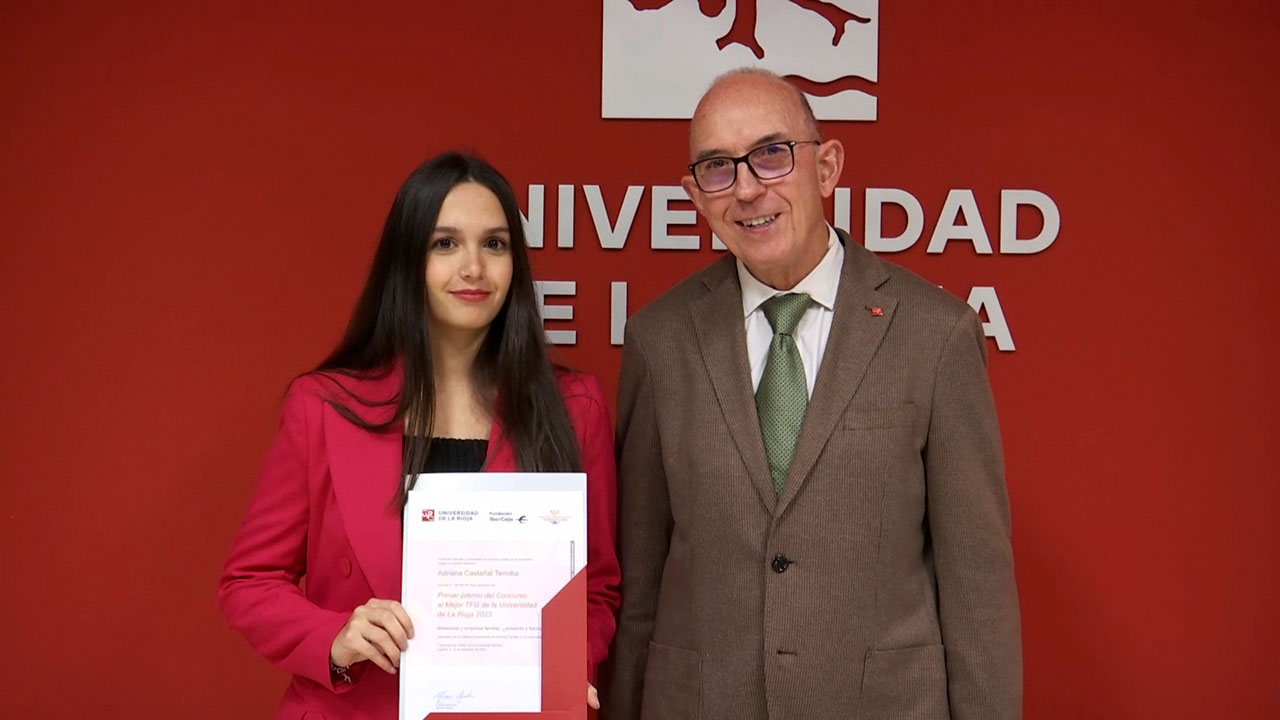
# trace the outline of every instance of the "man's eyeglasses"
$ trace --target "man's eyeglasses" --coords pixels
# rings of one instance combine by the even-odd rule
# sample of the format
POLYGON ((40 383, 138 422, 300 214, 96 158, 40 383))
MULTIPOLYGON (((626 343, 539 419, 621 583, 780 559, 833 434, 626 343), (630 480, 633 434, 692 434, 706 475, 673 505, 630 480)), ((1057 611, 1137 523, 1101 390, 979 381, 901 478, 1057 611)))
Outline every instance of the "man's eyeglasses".
POLYGON ((793 140, 767 144, 756 148, 741 156, 735 157, 713 157, 700 160, 688 166, 698 187, 702 192, 709 193, 722 191, 732 187, 736 181, 738 163, 744 163, 758 180, 771 180, 784 177, 794 170, 794 147, 799 144, 820 144, 820 140, 798 141, 793 140))

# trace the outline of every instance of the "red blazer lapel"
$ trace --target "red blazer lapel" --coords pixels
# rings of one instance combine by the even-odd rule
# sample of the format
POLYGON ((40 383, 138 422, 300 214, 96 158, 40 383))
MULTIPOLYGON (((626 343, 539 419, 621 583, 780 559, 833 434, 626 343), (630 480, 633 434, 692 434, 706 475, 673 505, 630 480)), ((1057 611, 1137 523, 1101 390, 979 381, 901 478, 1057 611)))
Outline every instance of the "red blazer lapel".
MULTIPOLYGON (((403 428, 399 422, 383 433, 365 430, 346 419, 332 407, 325 405, 322 419, 333 489, 343 520, 344 529, 360 566, 369 582, 374 597, 399 600, 401 592, 402 524, 395 502, 401 479, 403 428)), ((401 377, 397 367, 387 377, 374 380, 356 380, 341 378, 342 384, 366 400, 382 400, 395 397, 400 391, 401 377)), ((370 420, 385 419, 391 408, 375 408, 368 413, 346 393, 336 392, 335 399, 370 420)))
MULTIPOLYGON (((403 541, 401 518, 394 505, 401 479, 403 428, 400 423, 385 432, 370 432, 350 422, 329 405, 323 411, 324 434, 328 451, 332 485, 347 536, 375 597, 399 600, 401 593, 403 541)), ((372 380, 339 379, 346 392, 335 386, 334 398, 358 411, 362 409, 349 395, 355 394, 368 400, 384 400, 398 395, 403 377, 398 365, 386 377, 372 380)), ((492 422, 484 471, 509 472, 516 469, 514 450, 504 436, 500 421, 496 418, 492 422)), ((377 421, 391 409, 375 408, 373 412, 362 413, 362 417, 377 421)))

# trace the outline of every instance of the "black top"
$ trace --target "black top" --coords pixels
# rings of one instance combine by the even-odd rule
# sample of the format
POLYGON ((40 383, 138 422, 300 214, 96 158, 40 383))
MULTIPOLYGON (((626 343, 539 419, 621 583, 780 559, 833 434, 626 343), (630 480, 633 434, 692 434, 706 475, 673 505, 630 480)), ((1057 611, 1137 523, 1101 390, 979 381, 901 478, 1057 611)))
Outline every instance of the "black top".
POLYGON ((436 438, 431 439, 430 448, 423 472, 429 473, 452 472, 479 472, 483 467, 488 448, 488 439, 436 438))

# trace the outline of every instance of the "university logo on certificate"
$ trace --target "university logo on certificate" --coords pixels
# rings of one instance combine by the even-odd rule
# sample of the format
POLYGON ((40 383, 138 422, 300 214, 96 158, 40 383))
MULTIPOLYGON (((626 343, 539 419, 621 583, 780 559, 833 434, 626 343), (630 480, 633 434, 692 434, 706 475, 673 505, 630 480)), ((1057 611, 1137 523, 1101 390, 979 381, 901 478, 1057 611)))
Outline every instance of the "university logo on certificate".
MULTIPOLYGON (((580 473, 442 473, 420 475, 405 507, 402 603, 414 623, 415 636, 400 661, 400 719, 418 720, 435 714, 505 712, 538 713, 546 709, 544 673, 574 674, 577 703, 585 706, 585 657, 573 667, 544 667, 546 643, 563 643, 565 638, 549 636, 550 628, 544 628, 544 614, 571 584, 580 595, 585 582, 574 582, 586 564, 586 508, 585 475, 580 473)), ((585 598, 579 598, 581 632, 569 633, 585 654, 585 598)))

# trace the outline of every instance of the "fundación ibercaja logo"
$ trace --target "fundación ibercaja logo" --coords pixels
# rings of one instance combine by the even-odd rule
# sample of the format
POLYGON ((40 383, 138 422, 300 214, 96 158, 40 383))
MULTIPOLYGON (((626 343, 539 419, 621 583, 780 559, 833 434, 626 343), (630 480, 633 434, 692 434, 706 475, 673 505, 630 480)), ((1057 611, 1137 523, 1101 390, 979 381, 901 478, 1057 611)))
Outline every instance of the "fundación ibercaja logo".
POLYGON ((741 66, 760 66, 790 79, 806 92, 818 120, 876 120, 877 108, 875 90, 878 68, 878 0, 603 0, 602 118, 689 119, 702 93, 716 76, 741 66))

